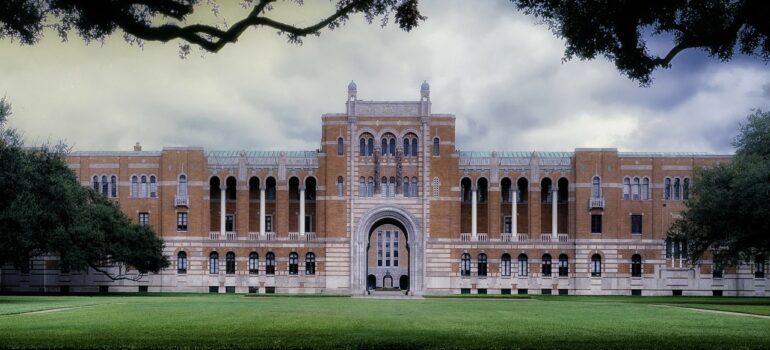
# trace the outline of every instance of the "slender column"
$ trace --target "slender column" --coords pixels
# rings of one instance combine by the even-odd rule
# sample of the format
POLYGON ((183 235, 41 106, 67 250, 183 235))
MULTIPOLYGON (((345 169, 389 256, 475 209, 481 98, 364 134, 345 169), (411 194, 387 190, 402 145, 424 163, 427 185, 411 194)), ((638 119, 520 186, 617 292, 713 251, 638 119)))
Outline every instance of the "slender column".
POLYGON ((558 219, 557 221, 558 215, 558 190, 555 186, 552 193, 552 240, 556 241, 558 238, 557 231, 558 219))
POLYGON ((476 240, 477 236, 477 189, 473 187, 472 192, 472 229, 471 227, 472 240, 476 240))
POLYGON ((305 234, 305 219, 304 221, 305 215, 305 188, 300 186, 299 191, 300 200, 299 211, 299 223, 298 228, 300 236, 305 234))
POLYGON ((512 241, 518 241, 517 222, 517 212, 518 194, 518 190, 513 190, 511 197, 512 202, 511 219, 511 227, 512 241))
POLYGON ((225 231, 226 225, 225 227, 226 213, 226 186, 224 187, 220 186, 221 190, 220 195, 220 239, 225 239, 226 234, 225 231))
POLYGON ((260 237, 264 238, 265 234, 266 224, 266 206, 265 201, 266 195, 266 191, 264 187, 263 187, 261 188, 260 189, 260 237))

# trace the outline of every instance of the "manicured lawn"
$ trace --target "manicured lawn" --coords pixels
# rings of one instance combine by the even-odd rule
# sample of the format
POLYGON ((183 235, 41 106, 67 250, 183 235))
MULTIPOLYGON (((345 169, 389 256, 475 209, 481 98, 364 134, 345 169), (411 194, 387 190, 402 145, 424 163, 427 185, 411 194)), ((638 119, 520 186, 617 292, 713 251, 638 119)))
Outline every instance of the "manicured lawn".
POLYGON ((559 348, 663 348, 686 349, 719 348, 770 348, 770 319, 706 313, 684 309, 659 307, 660 304, 722 309, 763 314, 770 308, 770 299, 746 298, 708 298, 572 297, 534 297, 530 299, 491 299, 475 298, 404 300, 386 300, 342 298, 251 297, 236 295, 185 295, 60 297, 0 296, 0 347, 136 348, 153 347, 196 348, 217 347, 240 348, 534 348, 550 349, 559 348))

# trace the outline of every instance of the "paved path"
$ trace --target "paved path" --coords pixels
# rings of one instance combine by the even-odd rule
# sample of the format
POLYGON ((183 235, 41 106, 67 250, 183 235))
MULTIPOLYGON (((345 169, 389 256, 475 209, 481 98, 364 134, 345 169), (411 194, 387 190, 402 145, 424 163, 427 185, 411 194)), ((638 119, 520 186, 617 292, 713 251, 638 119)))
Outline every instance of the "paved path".
POLYGON ((669 308, 673 308, 682 309, 700 312, 717 314, 738 316, 751 317, 763 319, 770 319, 770 316, 736 312, 717 310, 704 309, 687 307, 668 305, 656 305, 652 305, 652 306, 669 308))

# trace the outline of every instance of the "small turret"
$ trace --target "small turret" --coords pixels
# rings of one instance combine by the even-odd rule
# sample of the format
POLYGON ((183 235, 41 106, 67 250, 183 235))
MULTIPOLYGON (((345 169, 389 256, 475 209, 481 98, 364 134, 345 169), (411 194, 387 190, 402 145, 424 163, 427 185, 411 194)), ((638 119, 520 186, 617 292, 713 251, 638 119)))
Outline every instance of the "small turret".
POLYGON ((351 81, 348 86, 348 100, 356 100, 357 98, 357 86, 355 82, 351 80, 351 81))

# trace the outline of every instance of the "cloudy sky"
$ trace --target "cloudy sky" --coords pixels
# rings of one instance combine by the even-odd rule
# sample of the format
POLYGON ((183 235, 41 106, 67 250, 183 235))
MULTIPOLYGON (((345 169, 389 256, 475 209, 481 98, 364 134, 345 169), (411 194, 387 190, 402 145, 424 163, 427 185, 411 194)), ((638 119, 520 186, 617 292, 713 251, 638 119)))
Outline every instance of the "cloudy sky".
MULTIPOLYGON (((11 100, 15 112, 10 124, 22 130, 30 142, 64 139, 78 150, 128 150, 139 140, 146 149, 160 149, 164 146, 202 146, 208 149, 312 150, 319 147, 321 113, 344 112, 347 83, 355 79, 360 100, 418 100, 421 81, 429 81, 434 113, 451 113, 457 117, 458 149, 466 150, 572 150, 577 147, 614 147, 627 151, 682 151, 731 152, 730 142, 738 125, 753 108, 770 109, 770 69, 760 61, 742 56, 727 64, 708 59, 701 52, 689 52, 674 59, 673 68, 656 73, 653 86, 644 89, 621 75, 606 60, 562 62, 564 44, 545 27, 517 12, 508 1, 421 0, 421 10, 429 19, 409 34, 392 25, 384 28, 355 17, 343 28, 306 39, 303 46, 292 45, 269 29, 251 30, 236 43, 215 54, 192 53, 186 60, 178 58, 178 44, 145 43, 144 49, 125 43, 119 34, 104 43, 85 44, 74 36, 64 44, 54 35, 48 35, 36 46, 23 46, 7 41, 0 42, 0 92, 11 100)), ((279 6, 274 14, 302 26, 328 12, 308 1, 302 13, 289 13, 279 6)))

